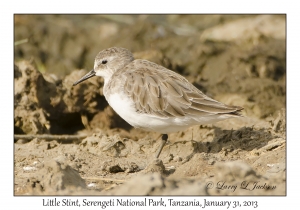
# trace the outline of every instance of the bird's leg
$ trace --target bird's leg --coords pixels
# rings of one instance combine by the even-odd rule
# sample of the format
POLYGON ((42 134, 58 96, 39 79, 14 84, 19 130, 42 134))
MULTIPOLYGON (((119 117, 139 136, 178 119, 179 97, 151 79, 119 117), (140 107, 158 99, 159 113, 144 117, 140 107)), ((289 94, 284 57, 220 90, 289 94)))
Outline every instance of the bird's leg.
POLYGON ((168 138, 168 134, 163 134, 162 137, 162 142, 157 152, 156 157, 157 158, 158 158, 163 148, 166 143, 168 138))

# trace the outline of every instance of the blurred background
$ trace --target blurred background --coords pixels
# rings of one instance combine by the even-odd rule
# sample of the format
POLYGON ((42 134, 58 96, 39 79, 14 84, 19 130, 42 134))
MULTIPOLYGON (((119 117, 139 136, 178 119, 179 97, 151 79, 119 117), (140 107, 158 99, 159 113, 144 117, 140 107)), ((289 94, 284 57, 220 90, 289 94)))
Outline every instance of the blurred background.
POLYGON ((14 43, 15 47, 14 53, 15 61, 27 60, 34 64, 38 71, 54 75, 58 79, 62 79, 75 70, 79 69, 92 70, 94 59, 98 52, 106 48, 115 46, 127 48, 133 52, 136 58, 142 58, 155 62, 184 75, 200 89, 210 96, 214 96, 225 93, 233 93, 246 94, 247 101, 254 101, 260 103, 259 107, 254 108, 249 114, 259 117, 266 117, 280 107, 285 106, 285 82, 286 64, 285 15, 15 15, 14 19, 15 29, 14 43), (264 106, 262 112, 260 106, 264 106))
POLYGON ((84 68, 89 69, 93 68, 93 61, 97 53, 102 50, 109 47, 116 46, 127 48, 134 52, 147 51, 154 50, 173 60, 178 64, 184 66, 187 72, 200 71, 201 64, 190 64, 194 57, 199 56, 201 46, 199 38, 201 34, 205 29, 234 20, 252 16, 246 15, 15 15, 15 59, 34 59, 39 70, 43 72, 55 73, 60 77, 70 73, 72 70, 84 68))

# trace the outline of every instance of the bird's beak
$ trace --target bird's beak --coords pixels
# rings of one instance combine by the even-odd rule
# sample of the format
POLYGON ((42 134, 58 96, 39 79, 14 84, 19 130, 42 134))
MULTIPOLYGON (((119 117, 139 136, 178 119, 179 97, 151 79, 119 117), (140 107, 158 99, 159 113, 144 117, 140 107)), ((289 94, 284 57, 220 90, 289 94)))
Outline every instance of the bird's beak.
POLYGON ((90 72, 85 75, 80 79, 73 84, 73 86, 74 86, 92 77, 96 76, 96 72, 93 70, 90 71, 90 72))

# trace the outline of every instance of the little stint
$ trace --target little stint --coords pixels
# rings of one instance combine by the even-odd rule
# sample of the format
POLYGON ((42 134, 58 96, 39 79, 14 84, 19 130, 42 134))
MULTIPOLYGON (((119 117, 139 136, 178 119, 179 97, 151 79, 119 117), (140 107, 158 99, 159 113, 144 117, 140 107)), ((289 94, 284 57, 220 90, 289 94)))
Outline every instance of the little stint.
POLYGON ((240 112, 243 108, 238 106, 226 105, 210 98, 203 93, 182 76, 172 71, 150 61, 138 59, 135 60, 131 52, 127 49, 116 47, 112 47, 99 52, 95 59, 94 65, 94 69, 73 84, 76 85, 94 76, 99 76, 104 78, 104 84, 103 93, 110 106, 126 121, 135 128, 139 128, 150 131, 158 132, 162 134, 162 142, 157 152, 156 157, 158 158, 168 138, 168 134, 171 133, 184 130, 193 125, 213 123, 218 121, 241 116, 240 112))

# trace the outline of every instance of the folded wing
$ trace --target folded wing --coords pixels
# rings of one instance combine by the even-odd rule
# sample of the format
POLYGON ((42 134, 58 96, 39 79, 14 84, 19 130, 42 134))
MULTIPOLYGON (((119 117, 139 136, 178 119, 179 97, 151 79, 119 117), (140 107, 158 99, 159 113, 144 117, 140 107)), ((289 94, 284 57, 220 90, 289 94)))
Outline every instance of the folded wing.
POLYGON ((136 65, 135 68, 126 68, 127 70, 122 73, 125 80, 124 87, 125 92, 135 103, 135 107, 138 112, 154 115, 162 118, 177 117, 189 115, 194 117, 208 115, 228 114, 233 115, 239 115, 239 111, 243 109, 242 107, 226 105, 208 97, 199 90, 180 75, 174 72, 156 64, 147 61, 143 61, 143 65, 138 66, 136 62, 131 65, 136 65))

